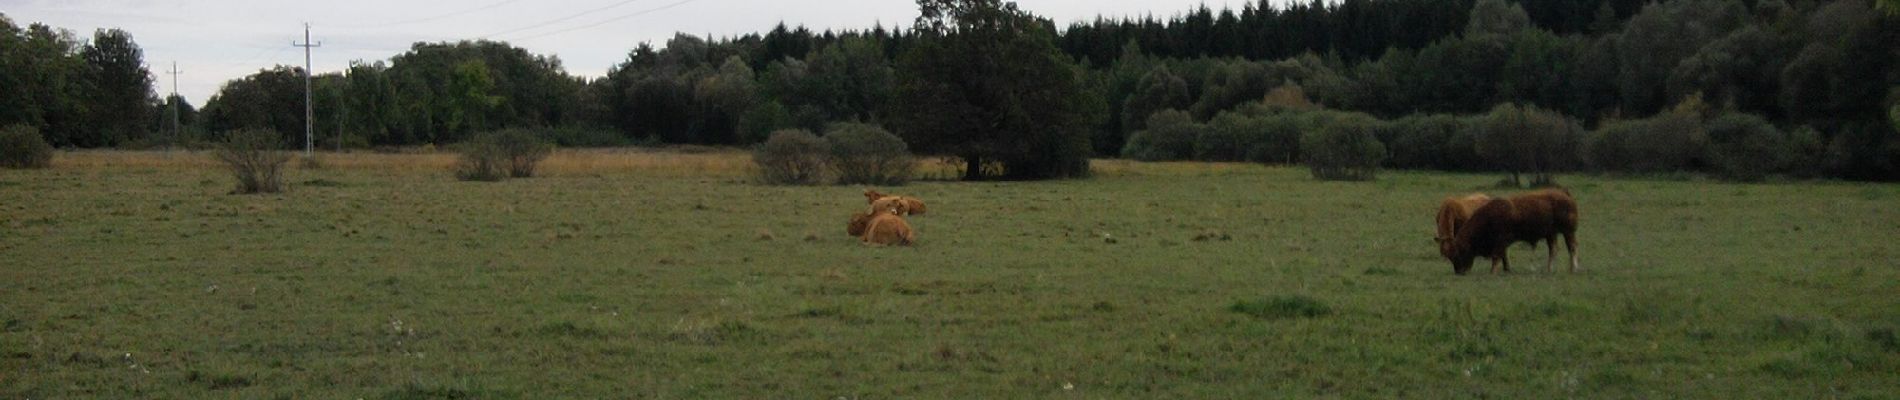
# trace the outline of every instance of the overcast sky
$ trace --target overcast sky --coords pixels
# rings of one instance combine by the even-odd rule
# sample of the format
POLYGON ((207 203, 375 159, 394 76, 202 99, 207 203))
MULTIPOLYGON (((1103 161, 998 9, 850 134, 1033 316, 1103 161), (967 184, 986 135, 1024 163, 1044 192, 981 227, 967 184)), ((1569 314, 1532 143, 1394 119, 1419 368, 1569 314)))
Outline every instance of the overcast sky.
MULTIPOLYGON (((600 77, 641 41, 660 46, 677 32, 716 37, 767 31, 780 21, 813 29, 868 29, 875 24, 905 28, 918 16, 914 0, 476 0, 462 1, 378 0, 291 1, 263 0, 0 0, 0 11, 20 26, 36 22, 74 31, 83 41, 99 28, 119 28, 130 32, 143 50, 161 96, 172 91, 171 63, 178 63, 177 92, 200 108, 222 83, 278 64, 303 65, 303 51, 290 43, 303 40, 302 23, 311 24, 311 40, 323 44, 311 53, 315 72, 341 71, 351 60, 385 60, 406 50, 411 43, 484 38, 505 41, 535 53, 558 56, 570 74, 600 77)), ((1247 0, 1017 0, 1019 7, 1064 25, 1101 16, 1172 16, 1203 4, 1213 9, 1238 8, 1247 0)))

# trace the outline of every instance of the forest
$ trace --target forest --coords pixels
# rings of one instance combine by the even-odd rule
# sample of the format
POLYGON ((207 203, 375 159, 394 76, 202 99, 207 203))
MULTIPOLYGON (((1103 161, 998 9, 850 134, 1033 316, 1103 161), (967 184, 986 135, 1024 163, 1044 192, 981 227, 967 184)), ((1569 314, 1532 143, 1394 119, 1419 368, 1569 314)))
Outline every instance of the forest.
MULTIPOLYGON (((1771 177, 1900 181, 1900 64, 1900 15, 1884 1, 1686 0, 1659 1, 1352 0, 1275 5, 1265 0, 1234 10, 1190 9, 1169 17, 1103 18, 1063 26, 997 0, 921 0, 922 14, 912 26, 822 32, 781 24, 764 32, 716 39, 679 34, 663 43, 639 45, 603 77, 571 76, 558 59, 498 41, 421 42, 387 60, 354 61, 347 70, 314 75, 314 124, 319 147, 365 149, 454 144, 478 132, 529 127, 560 146, 694 145, 751 146, 788 127, 820 132, 834 121, 887 126, 919 154, 955 157, 980 172, 999 162, 995 174, 965 177, 1038 179, 1086 175, 1088 157, 1290 163, 1318 157, 1359 157, 1379 168, 1546 173, 1575 171, 1643 174, 1697 172, 1744 181, 1771 177), (1338 154, 1309 145, 1330 140, 1337 134, 1355 150, 1338 154)), ((107 29, 84 41, 70 31, 0 20, 0 126, 28 126, 60 148, 191 146, 237 129, 267 129, 281 134, 286 148, 303 146, 303 70, 279 65, 228 82, 202 107, 155 95, 152 76, 131 33, 107 29)))

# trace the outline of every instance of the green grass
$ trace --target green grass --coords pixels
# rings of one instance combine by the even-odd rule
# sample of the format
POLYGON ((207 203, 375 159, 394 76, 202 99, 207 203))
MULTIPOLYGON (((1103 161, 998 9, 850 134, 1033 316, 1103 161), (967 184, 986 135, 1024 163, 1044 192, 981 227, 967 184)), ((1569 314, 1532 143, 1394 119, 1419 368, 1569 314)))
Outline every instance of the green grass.
POLYGON ((1123 164, 1091 180, 1033 183, 918 183, 885 191, 924 198, 931 212, 911 219, 921 243, 909 248, 866 248, 842 232, 848 214, 865 206, 860 187, 768 187, 731 174, 573 173, 493 183, 457 182, 443 170, 291 169, 287 194, 229 196, 230 178, 213 169, 112 166, 0 172, 0 373, 0 398, 1279 398, 1283 397, 1532 398, 1878 398, 1900 392, 1900 243, 1900 213, 1893 184, 1789 183, 1750 185, 1562 176, 1582 203, 1582 273, 1542 272, 1543 249, 1514 248, 1514 274, 1454 276, 1432 241, 1432 213, 1438 199, 1489 185, 1497 176, 1390 172, 1369 183, 1317 182, 1301 168, 1123 164))

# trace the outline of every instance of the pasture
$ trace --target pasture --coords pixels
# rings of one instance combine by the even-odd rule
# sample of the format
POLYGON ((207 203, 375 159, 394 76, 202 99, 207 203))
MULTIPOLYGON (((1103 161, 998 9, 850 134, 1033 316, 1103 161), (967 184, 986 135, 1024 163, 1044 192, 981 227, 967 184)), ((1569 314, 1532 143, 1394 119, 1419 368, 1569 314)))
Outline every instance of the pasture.
POLYGON ((1441 197, 1484 189, 1498 176, 1397 171, 1369 183, 1319 182, 1297 167, 1097 161, 1093 179, 1055 182, 922 182, 879 190, 924 198, 931 212, 910 218, 920 237, 916 247, 868 248, 843 233, 847 216, 866 206, 858 186, 778 187, 751 184, 743 153, 561 152, 547 162, 541 177, 492 183, 455 182, 442 155, 329 155, 321 169, 290 169, 283 195, 227 195, 233 180, 198 154, 61 152, 50 170, 0 170, 0 398, 1278 398, 1282 397, 1529 398, 1895 398, 1900 380, 1900 186, 1819 182, 1736 185, 1707 182, 1563 176, 1581 205, 1582 273, 1543 272, 1544 248, 1512 247, 1514 274, 1455 276, 1433 243, 1433 213, 1441 197))

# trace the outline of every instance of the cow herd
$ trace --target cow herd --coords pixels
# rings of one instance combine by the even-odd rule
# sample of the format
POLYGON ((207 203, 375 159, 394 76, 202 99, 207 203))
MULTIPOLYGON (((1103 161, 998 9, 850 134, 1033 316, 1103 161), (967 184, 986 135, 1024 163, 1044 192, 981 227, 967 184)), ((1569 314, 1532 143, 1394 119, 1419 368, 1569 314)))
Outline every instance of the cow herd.
MULTIPOLYGON (((1463 275, 1470 270, 1476 258, 1485 257, 1491 261, 1493 273, 1510 272, 1507 248, 1518 242, 1530 243, 1534 249, 1541 240, 1547 248, 1548 254, 1544 270, 1549 272, 1554 264, 1558 236, 1563 237, 1572 273, 1580 269, 1576 235, 1579 218, 1578 204, 1566 189, 1547 189, 1500 198, 1478 193, 1443 199, 1436 216, 1436 241, 1441 255, 1452 262, 1454 274, 1463 275)), ((924 214, 926 209, 923 201, 914 197, 884 194, 868 188, 863 194, 869 206, 867 211, 852 213, 846 227, 847 233, 870 245, 910 245, 916 241, 917 234, 905 217, 924 214)))
POLYGON ((1575 234, 1579 218, 1578 206, 1568 191, 1563 189, 1546 189, 1504 198, 1494 198, 1480 193, 1443 199, 1436 219, 1437 229, 1436 241, 1442 256, 1451 261, 1454 273, 1462 275, 1469 271, 1476 257, 1485 257, 1491 260, 1493 273, 1510 271, 1507 253, 1509 246, 1517 242, 1526 242, 1535 247, 1540 240, 1545 243, 1549 253, 1544 271, 1549 271, 1556 256, 1556 240, 1559 235, 1563 236, 1570 261, 1570 271, 1575 272, 1579 267, 1575 234))

